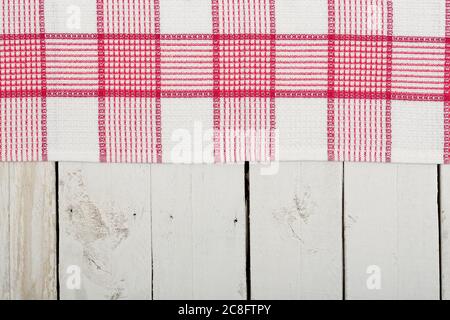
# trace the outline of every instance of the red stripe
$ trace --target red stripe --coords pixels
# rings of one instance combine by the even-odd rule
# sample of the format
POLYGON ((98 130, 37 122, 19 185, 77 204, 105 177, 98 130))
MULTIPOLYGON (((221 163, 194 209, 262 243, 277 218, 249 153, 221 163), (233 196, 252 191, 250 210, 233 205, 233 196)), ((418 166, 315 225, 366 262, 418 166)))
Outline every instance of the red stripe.
POLYGON ((385 158, 386 163, 391 161, 392 141, 391 109, 392 93, 392 63, 393 43, 392 39, 393 35, 393 4, 392 0, 387 0, 387 37, 387 61, 386 68, 387 72, 386 79, 386 99, 385 122, 386 137, 385 158))
MULTIPOLYGON (((279 159, 275 159, 276 153, 276 148, 280 148, 276 144, 275 130, 276 126, 276 112, 275 108, 276 86, 276 31, 275 8, 275 0, 270 0, 270 60, 270 135, 269 158, 272 161, 279 159)), ((257 159, 260 160, 266 160, 264 159, 257 159)))
POLYGON ((98 46, 98 91, 98 125, 99 147, 99 160, 102 162, 106 162, 106 148, 105 117, 105 56, 104 33, 104 13, 103 0, 96 0, 97 18, 97 28, 98 36, 97 34, 98 46))
POLYGON ((220 95, 221 97, 220 88, 220 45, 219 22, 219 0, 212 0, 212 11, 213 45, 213 88, 212 92, 213 100, 213 113, 214 147, 214 156, 215 162, 220 162, 220 129, 221 125, 220 118, 220 95))
POLYGON ((46 100, 47 96, 46 79, 46 52, 45 29, 45 19, 44 0, 39 0, 39 13, 40 43, 41 65, 41 121, 40 125, 41 131, 41 153, 42 161, 47 161, 48 157, 47 142, 47 115, 46 100))
POLYGON ((162 162, 162 152, 161 129, 161 50, 160 41, 161 37, 160 32, 160 7, 159 0, 154 0, 155 30, 155 62, 156 84, 156 111, 156 142, 157 162, 160 163, 162 162))
POLYGON ((335 95, 335 88, 334 84, 335 78, 335 39, 336 29, 335 6, 335 0, 328 0, 328 85, 327 96, 328 100, 327 105, 327 138, 328 160, 333 162, 335 159, 335 105, 334 99, 335 95))
MULTIPOLYGON (((444 94, 427 92, 419 93, 403 91, 391 91, 391 100, 404 101, 444 101, 444 94)), ((327 98, 329 91, 325 89, 323 90, 282 90, 278 89, 275 92, 275 98, 327 98)), ((187 90, 160 90, 161 98, 213 98, 214 94, 213 90, 187 90)), ((81 89, 46 89, 46 97, 84 97, 99 98, 99 90, 81 89)), ((381 99, 386 99, 386 92, 358 92, 353 89, 348 91, 338 90, 332 90, 332 95, 336 98, 346 98, 366 100, 381 99)), ((109 97, 156 97, 155 90, 149 89, 142 90, 134 89, 105 89, 102 96, 109 97)), ((243 98, 247 97, 262 98, 266 98, 270 97, 270 90, 264 90, 262 89, 256 92, 253 90, 242 90, 238 91, 230 90, 220 90, 220 97, 225 98, 243 98)), ((0 96, 7 98, 12 98, 41 97, 43 91, 39 89, 34 90, 22 89, 18 91, 10 89, 11 90, 0 90, 0 96)))
POLYGON ((446 36, 447 40, 445 46, 445 66, 444 79, 445 83, 444 88, 444 159, 444 163, 449 164, 450 162, 450 0, 446 0, 446 36))
MULTIPOLYGON (((339 34, 277 34, 275 37, 277 41, 327 41, 331 40, 342 41, 356 41, 379 42, 385 42, 390 40, 388 36, 380 35, 361 35, 339 34)), ((392 36, 392 43, 421 43, 446 44, 446 37, 399 36, 392 36)), ((159 39, 163 41, 197 40, 199 41, 214 40, 214 33, 212 34, 160 34, 159 39)), ((91 39, 98 40, 99 34, 73 33, 44 33, 45 39, 58 40, 81 39, 91 39)), ((156 40, 156 34, 136 34, 114 33, 105 33, 101 36, 106 40, 122 40, 126 39, 139 40, 156 40)), ((251 40, 260 39, 269 41, 271 38, 271 34, 241 34, 237 33, 232 35, 224 34, 217 34, 218 40, 251 40)), ((23 40, 36 39, 40 38, 40 34, 29 33, 21 34, 10 34, 0 34, 0 40, 23 40)), ((161 43, 162 47, 163 46, 172 44, 161 43)))

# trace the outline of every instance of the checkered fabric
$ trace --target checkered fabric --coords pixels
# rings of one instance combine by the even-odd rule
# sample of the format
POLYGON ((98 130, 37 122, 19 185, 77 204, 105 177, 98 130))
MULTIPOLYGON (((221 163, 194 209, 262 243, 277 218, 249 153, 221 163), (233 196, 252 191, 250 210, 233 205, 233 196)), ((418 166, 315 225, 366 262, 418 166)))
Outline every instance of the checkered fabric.
POLYGON ((450 0, 15 0, 0 0, 0 161, 53 161, 57 160, 115 162, 220 162, 306 160, 432 163, 450 163, 450 0))

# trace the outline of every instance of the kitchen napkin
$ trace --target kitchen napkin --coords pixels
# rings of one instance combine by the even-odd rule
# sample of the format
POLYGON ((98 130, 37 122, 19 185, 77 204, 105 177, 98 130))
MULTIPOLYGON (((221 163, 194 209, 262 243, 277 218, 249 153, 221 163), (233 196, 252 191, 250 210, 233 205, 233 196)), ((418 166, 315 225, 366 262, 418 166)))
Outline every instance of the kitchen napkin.
POLYGON ((306 160, 428 163, 450 163, 450 0, 96 0, 0 0, 0 161, 59 161, 201 163, 291 161, 306 160))

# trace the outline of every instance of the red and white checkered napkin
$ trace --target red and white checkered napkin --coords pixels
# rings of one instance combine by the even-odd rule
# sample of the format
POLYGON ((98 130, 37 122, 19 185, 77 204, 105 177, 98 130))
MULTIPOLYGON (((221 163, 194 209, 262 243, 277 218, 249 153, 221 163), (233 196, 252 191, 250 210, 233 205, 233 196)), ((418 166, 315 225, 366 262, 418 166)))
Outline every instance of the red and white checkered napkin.
POLYGON ((75 161, 129 162, 225 162, 285 160, 327 160, 436 163, 450 163, 450 0, 96 0, 0 0, 0 161, 70 160, 75 161))

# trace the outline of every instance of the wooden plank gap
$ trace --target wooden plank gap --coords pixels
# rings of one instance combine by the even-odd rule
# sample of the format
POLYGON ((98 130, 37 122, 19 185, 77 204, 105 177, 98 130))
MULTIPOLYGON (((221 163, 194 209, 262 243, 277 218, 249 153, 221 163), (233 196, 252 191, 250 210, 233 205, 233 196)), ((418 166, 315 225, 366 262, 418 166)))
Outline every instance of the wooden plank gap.
POLYGON ((245 197, 246 222, 246 229, 245 227, 246 233, 246 284, 247 292, 246 296, 247 300, 251 300, 251 254, 250 227, 250 186, 249 163, 250 162, 246 161, 244 167, 244 185, 245 189, 244 193, 245 197))
POLYGON ((59 218, 59 162, 55 162, 55 197, 56 209, 55 207, 56 213, 55 223, 56 235, 56 241, 55 245, 56 251, 56 299, 60 301, 60 248, 59 243, 60 239, 59 218))
POLYGON ((440 198, 439 196, 440 211, 440 251, 441 249, 440 265, 441 291, 443 300, 449 300, 450 298, 449 291, 450 293, 450 259, 449 223, 450 193, 450 166, 446 165, 440 165, 440 186, 439 190, 440 198))
POLYGON ((439 241, 438 246, 439 253, 438 254, 439 260, 438 264, 439 270, 439 300, 443 300, 443 290, 442 271, 443 273, 442 266, 442 219, 441 212, 442 208, 441 197, 441 165, 437 165, 437 203, 438 213, 438 237, 439 241))
POLYGON ((342 241, 342 249, 341 247, 342 253, 342 300, 346 300, 346 265, 345 236, 345 166, 343 161, 341 164, 342 175, 341 194, 341 229, 342 235, 341 233, 342 241))

